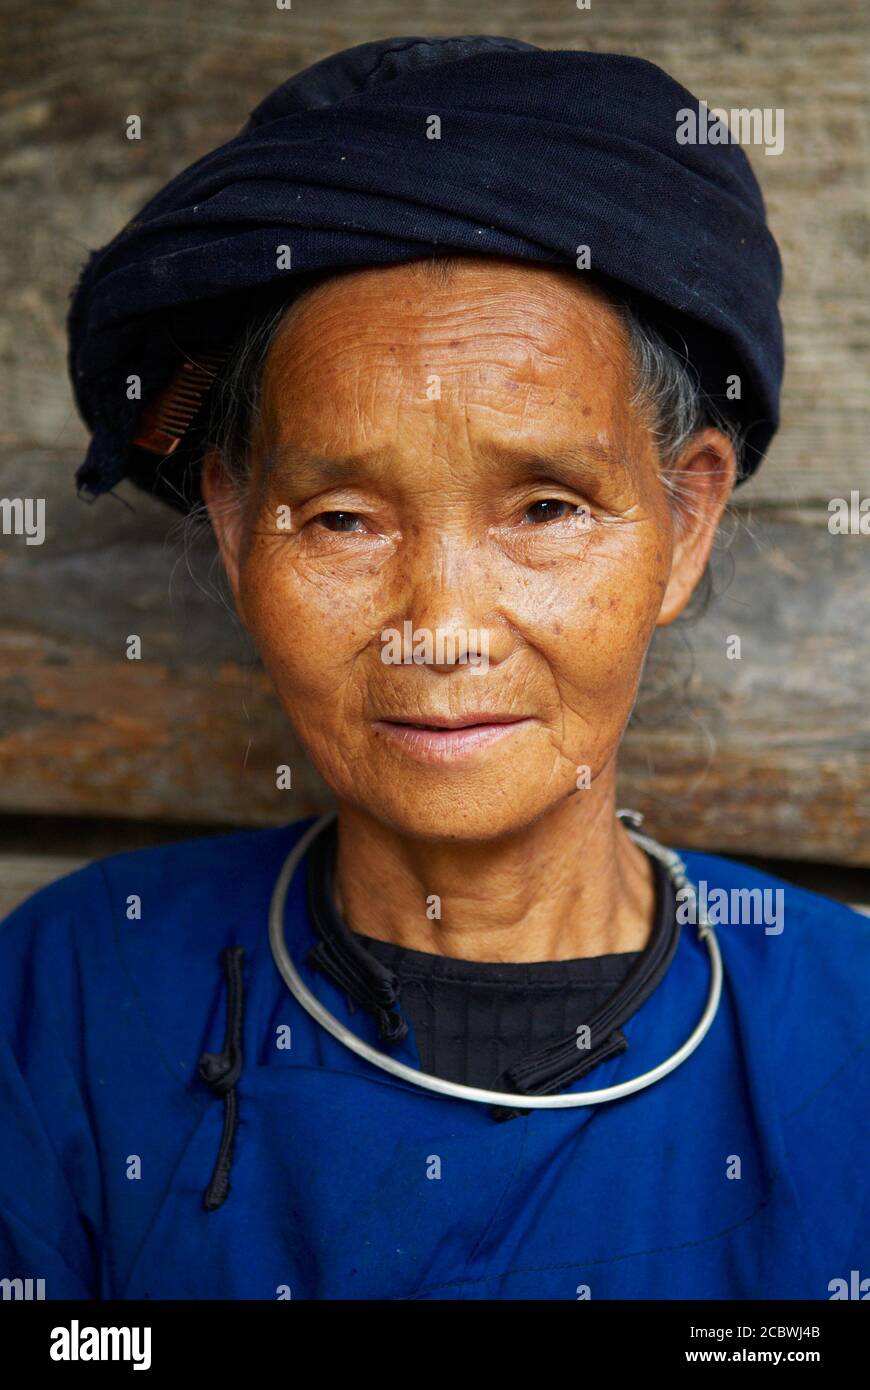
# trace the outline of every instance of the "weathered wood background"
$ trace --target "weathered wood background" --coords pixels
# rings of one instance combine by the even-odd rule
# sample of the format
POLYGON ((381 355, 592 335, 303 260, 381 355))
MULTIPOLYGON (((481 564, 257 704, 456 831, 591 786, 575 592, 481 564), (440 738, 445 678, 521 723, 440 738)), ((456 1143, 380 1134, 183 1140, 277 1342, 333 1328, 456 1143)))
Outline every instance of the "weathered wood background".
POLYGON ((588 12, 565 0, 417 3, 341 0, 278 9, 273 0, 76 0, 47 0, 29 7, 3 0, 1 259, 0 496, 46 497, 49 535, 41 548, 0 536, 0 812, 74 817, 122 817, 167 823, 266 823, 316 810, 324 798, 215 587, 215 561, 207 541, 185 542, 176 517, 128 488, 90 507, 74 498, 72 476, 85 445, 66 382, 64 320, 68 292, 88 248, 102 243, 175 171, 237 130, 261 95, 298 68, 341 47, 393 34, 503 33, 551 47, 622 51, 657 61, 711 105, 781 107, 785 113, 785 150, 778 158, 750 149, 785 261, 787 365, 783 428, 758 478, 740 492, 733 539, 716 561, 718 596, 703 619, 657 644, 645 696, 625 748, 624 803, 643 808, 654 831, 674 842, 729 852, 870 865, 870 621, 870 537, 830 535, 828 500, 870 491, 867 406, 867 34, 853 0, 594 0, 588 12), (295 768, 293 791, 276 791, 273 768, 281 760, 295 768), (124 659, 130 633, 143 637, 144 660, 124 659), (742 660, 727 661, 725 637, 742 636, 742 660), (142 118, 142 141, 123 137, 131 113, 142 118))

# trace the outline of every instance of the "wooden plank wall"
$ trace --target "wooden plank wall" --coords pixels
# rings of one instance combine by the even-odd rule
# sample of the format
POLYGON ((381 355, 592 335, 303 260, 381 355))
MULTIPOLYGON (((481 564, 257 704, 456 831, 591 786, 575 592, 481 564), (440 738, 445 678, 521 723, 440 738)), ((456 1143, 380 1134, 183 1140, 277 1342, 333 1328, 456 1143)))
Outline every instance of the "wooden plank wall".
POLYGON ((102 244, 173 172, 235 131, 265 92, 301 66, 339 48, 392 34, 504 33, 547 46, 622 51, 656 60, 711 105, 782 107, 786 149, 778 158, 750 149, 786 264, 787 373, 783 428, 757 480, 743 489, 715 565, 718 596, 705 617, 656 643, 647 685, 625 748, 623 801, 644 810, 655 833, 682 845, 857 865, 870 864, 868 568, 870 537, 830 535, 828 500, 870 491, 867 445, 867 149, 859 4, 846 0, 593 0, 589 12, 561 0, 402 4, 397 0, 295 2, 286 11, 267 0, 49 1, 27 8, 2 0, 8 18, 0 122, 4 176, 0 205, 3 311, 0 327, 0 495, 45 497, 49 530, 43 547, 0 536, 0 812, 252 825, 290 819, 324 805, 325 790, 308 768, 217 588, 209 539, 185 537, 176 516, 127 488, 91 507, 75 499, 71 477, 85 445, 66 382, 64 320, 68 291, 88 247, 102 244), (293 791, 276 792, 273 771, 279 761, 294 766, 293 791), (130 632, 142 636, 144 660, 131 664, 123 653, 130 632), (129 114, 142 117, 142 141, 123 138, 129 114), (727 661, 725 637, 742 636, 742 660, 727 661))

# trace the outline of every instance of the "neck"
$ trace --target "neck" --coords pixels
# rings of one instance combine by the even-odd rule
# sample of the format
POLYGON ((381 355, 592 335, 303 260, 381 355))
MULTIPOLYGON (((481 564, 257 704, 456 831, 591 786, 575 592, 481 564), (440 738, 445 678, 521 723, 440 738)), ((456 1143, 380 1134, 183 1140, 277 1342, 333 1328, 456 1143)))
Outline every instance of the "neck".
POLYGON ((647 857, 632 841, 615 816, 615 784, 575 794, 520 831, 487 842, 426 841, 404 835, 346 802, 338 802, 338 847, 334 889, 336 904, 349 928, 364 935, 417 950, 466 960, 532 962, 642 950, 650 937, 654 908, 654 882, 647 857))

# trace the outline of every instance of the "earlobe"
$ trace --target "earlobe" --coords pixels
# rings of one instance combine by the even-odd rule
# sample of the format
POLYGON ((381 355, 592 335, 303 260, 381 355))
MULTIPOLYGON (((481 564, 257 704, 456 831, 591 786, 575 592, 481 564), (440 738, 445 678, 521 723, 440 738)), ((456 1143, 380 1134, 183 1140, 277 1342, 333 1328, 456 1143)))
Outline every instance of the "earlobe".
POLYGON ((675 517, 673 558, 670 576, 656 623, 660 627, 669 625, 684 611, 707 565, 719 523, 732 491, 736 470, 736 460, 733 444, 721 430, 709 428, 694 436, 687 446, 673 471, 672 505, 675 517))

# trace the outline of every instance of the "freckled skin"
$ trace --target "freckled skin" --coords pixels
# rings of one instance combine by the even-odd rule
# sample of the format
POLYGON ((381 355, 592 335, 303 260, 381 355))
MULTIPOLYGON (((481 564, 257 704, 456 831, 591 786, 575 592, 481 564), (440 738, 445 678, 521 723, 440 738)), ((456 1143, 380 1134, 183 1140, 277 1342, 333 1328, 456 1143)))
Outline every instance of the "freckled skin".
POLYGON ((387 940, 467 958, 535 960, 641 948, 648 936, 653 894, 647 862, 614 820, 616 755, 654 628, 681 612, 703 568, 733 474, 733 456, 723 436, 707 430, 683 465, 697 513, 690 522, 674 515, 647 425, 632 411, 628 344, 609 304, 572 272, 500 260, 467 258, 446 285, 434 284, 415 264, 342 274, 307 293, 289 310, 268 355, 245 507, 234 510, 218 459, 207 461, 204 488, 236 599, 292 724, 339 803, 338 903, 353 928, 387 940), (455 716, 482 711, 523 715, 529 724, 470 759, 434 766, 413 760, 372 726, 377 719, 455 716), (487 632, 489 669, 463 664, 385 665, 381 633, 410 619, 416 629, 487 632), (300 452, 355 464, 344 479, 316 476, 298 463, 300 452), (497 450, 534 449, 546 462, 524 475, 511 473, 497 450), (329 529, 334 512, 352 513, 352 531, 329 529), (442 897, 441 921, 426 919, 426 897, 442 897), (560 472, 555 461, 588 448, 589 454, 560 472), (274 525, 280 506, 291 507, 291 530, 274 525), (591 769, 591 789, 576 789, 579 766, 591 769), (591 525, 578 525, 573 508, 589 508, 591 525), (712 457, 723 465, 721 479, 711 482, 712 457))

